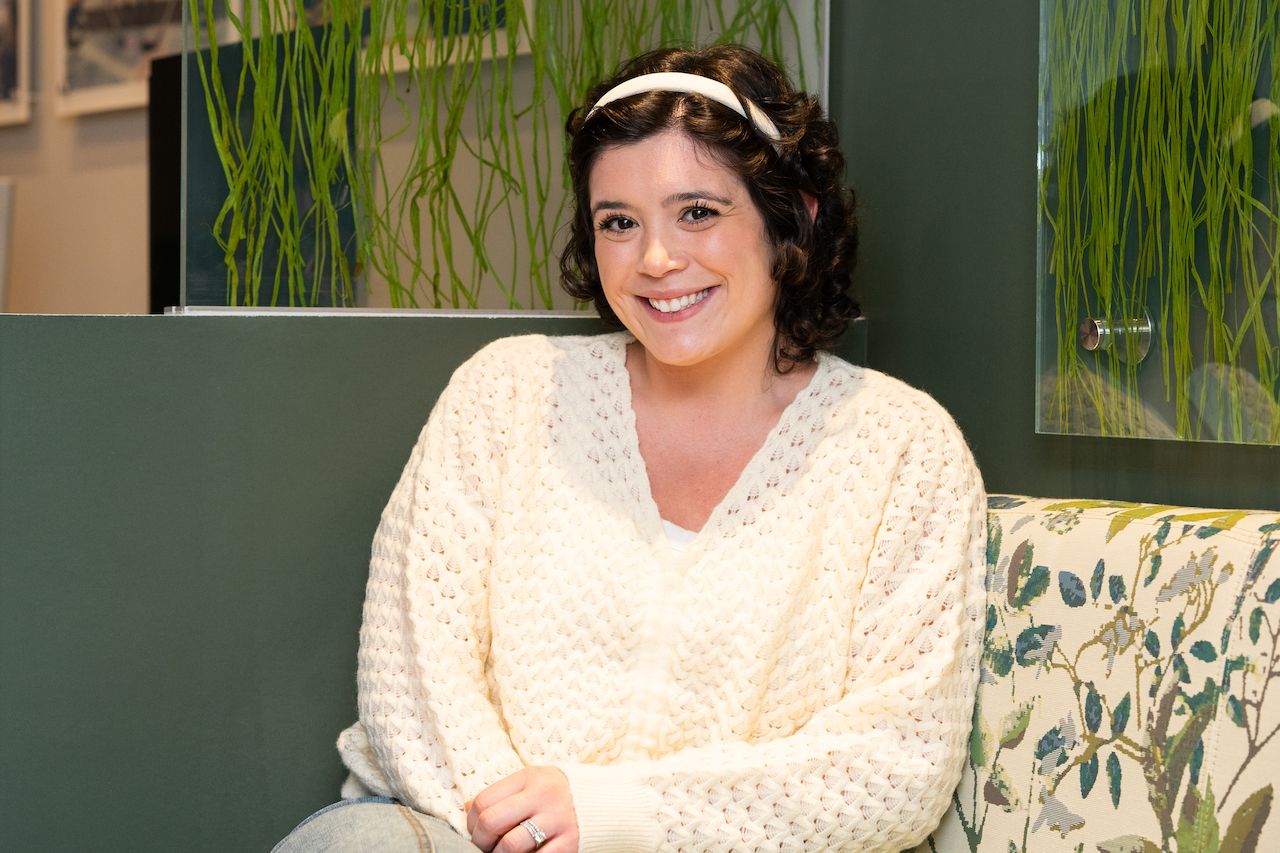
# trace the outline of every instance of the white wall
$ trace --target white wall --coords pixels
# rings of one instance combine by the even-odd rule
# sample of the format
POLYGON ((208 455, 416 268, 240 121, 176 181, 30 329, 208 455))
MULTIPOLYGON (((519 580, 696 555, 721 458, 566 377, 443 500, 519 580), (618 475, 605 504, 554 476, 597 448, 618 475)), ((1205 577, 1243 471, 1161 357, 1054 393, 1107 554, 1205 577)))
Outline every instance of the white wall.
POLYGON ((34 94, 31 120, 27 124, 0 127, 0 173, 15 177, 16 195, 10 246, 9 288, 1 309, 12 312, 69 313, 146 313, 148 304, 147 249, 147 170, 146 111, 141 109, 74 117, 54 115, 55 79, 51 68, 55 45, 51 3, 32 3, 32 79, 34 94))

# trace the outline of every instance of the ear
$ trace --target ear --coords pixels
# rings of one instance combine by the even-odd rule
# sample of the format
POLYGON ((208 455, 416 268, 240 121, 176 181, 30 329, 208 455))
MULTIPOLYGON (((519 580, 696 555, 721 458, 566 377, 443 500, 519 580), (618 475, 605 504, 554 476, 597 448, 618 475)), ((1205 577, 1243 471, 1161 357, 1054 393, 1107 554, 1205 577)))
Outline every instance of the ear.
POLYGON ((801 191, 801 195, 810 216, 811 222, 815 222, 818 210, 818 201, 817 197, 805 191, 801 191))

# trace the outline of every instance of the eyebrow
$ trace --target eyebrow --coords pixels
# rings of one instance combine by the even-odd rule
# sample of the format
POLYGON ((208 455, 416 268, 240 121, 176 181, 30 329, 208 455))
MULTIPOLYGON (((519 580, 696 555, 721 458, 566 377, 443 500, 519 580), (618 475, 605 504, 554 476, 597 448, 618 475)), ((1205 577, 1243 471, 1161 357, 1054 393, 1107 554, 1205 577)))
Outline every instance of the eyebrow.
MULTIPOLYGON (((695 190, 672 194, 663 200, 664 206, 676 203, 702 200, 706 200, 730 207, 735 203, 730 199, 708 191, 695 190)), ((628 209, 626 202, 605 199, 596 202, 590 209, 593 216, 605 209, 628 209)))

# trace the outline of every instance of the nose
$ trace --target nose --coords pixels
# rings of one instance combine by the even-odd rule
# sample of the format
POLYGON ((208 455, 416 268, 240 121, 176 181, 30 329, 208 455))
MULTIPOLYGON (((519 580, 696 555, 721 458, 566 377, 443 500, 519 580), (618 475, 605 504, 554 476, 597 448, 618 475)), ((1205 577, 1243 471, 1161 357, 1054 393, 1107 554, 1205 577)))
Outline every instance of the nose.
POLYGON ((640 267, 642 273, 654 277, 661 277, 685 266, 686 260, 676 241, 672 239, 672 235, 661 233, 655 229, 649 232, 643 248, 640 267))

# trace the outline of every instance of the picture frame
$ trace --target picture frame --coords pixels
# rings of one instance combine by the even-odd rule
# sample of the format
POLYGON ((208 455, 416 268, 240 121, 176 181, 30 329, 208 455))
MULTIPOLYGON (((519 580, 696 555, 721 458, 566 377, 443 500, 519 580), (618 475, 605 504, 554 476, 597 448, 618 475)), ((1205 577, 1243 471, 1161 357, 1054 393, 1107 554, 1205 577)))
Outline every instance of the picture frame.
POLYGON ((27 122, 30 118, 31 101, 30 88, 31 28, 31 0, 0 0, 0 126, 14 125, 27 122))
MULTIPOLYGON (((434 40, 428 37, 424 42, 414 47, 403 45, 396 46, 388 45, 385 50, 385 62, 395 74, 402 74, 408 71, 413 64, 405 51, 409 49, 423 50, 429 57, 434 51, 434 40)), ((478 4, 496 7, 502 23, 498 30, 506 28, 506 12, 502 7, 519 3, 524 7, 526 20, 533 20, 535 0, 472 0, 478 4)), ((531 49, 525 32, 518 30, 516 54, 528 54, 531 49)), ((487 44, 482 47, 479 58, 482 61, 489 61, 495 58, 492 46, 487 44)), ((406 30, 411 33, 415 30, 419 17, 411 12, 406 21, 406 30)), ((463 19, 461 26, 470 27, 470 13, 465 7, 462 11, 463 19)))
MULTIPOLYGON (((56 114, 68 116, 144 107, 147 103, 147 80, 151 60, 155 57, 179 53, 183 50, 185 0, 54 0, 50 3, 51 23, 56 33, 54 55, 57 78, 56 114)), ((227 0, 227 4, 237 8, 240 0, 227 0)))

